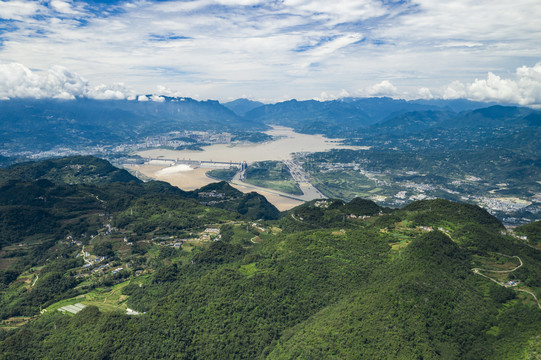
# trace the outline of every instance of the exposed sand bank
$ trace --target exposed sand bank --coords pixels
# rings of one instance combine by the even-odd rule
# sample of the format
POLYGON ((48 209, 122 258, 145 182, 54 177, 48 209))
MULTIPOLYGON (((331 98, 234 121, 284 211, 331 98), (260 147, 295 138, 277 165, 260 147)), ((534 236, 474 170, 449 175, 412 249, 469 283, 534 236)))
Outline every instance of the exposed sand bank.
MULTIPOLYGON (((194 190, 206 185, 217 181, 205 175, 211 169, 196 168, 191 170, 187 169, 185 165, 176 169, 174 166, 162 165, 148 165, 125 165, 126 168, 140 173, 150 178, 167 182, 182 189, 187 191, 194 190)), ((290 209, 303 203, 302 201, 284 197, 262 190, 257 190, 257 192, 266 197, 268 201, 282 211, 290 209)), ((245 193, 254 191, 254 189, 238 185, 232 185, 232 186, 245 193)))
POLYGON ((164 181, 187 191, 194 190, 211 183, 216 182, 216 180, 209 178, 205 174, 209 169, 198 168, 187 171, 167 172, 170 168, 169 166, 157 165, 125 165, 126 168, 137 171, 146 176, 154 179, 164 181))

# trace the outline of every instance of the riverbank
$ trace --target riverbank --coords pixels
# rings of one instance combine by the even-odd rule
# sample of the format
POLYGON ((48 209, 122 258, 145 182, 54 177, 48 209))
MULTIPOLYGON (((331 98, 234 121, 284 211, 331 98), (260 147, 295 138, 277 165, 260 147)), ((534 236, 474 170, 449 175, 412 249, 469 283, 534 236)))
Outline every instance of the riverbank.
MULTIPOLYGON (((125 165, 126 168, 136 171, 147 177, 167 182, 182 189, 187 191, 196 189, 217 181, 205 175, 211 169, 199 168, 191 169, 185 165, 178 165, 172 166, 177 160, 228 162, 240 163, 244 161, 248 163, 269 160, 283 161, 292 159, 294 153, 307 153, 328 151, 332 149, 360 149, 361 147, 348 146, 340 144, 340 139, 328 139, 321 135, 312 135, 296 133, 290 128, 279 126, 275 126, 266 133, 277 139, 263 143, 217 144, 203 147, 202 151, 183 150, 151 149, 136 153, 149 161, 143 165, 125 165)), ((240 181, 233 181, 231 185, 245 193, 255 191, 264 196, 281 211, 290 209, 314 198, 320 198, 324 196, 309 183, 303 181, 299 184, 305 195, 300 196, 281 196, 279 192, 264 188, 251 186, 240 181)))
MULTIPOLYGON (((217 180, 210 178, 206 174, 210 169, 197 168, 189 170, 173 172, 163 171, 171 168, 171 166, 165 165, 146 165, 123 165, 128 169, 138 173, 138 176, 144 175, 145 177, 167 182, 172 185, 178 187, 183 190, 188 191, 195 190, 211 183, 217 182, 217 180)), ((303 203, 303 201, 279 195, 272 191, 261 188, 256 189, 251 186, 238 183, 231 185, 244 193, 256 192, 264 196, 275 206, 281 211, 288 210, 303 203)))

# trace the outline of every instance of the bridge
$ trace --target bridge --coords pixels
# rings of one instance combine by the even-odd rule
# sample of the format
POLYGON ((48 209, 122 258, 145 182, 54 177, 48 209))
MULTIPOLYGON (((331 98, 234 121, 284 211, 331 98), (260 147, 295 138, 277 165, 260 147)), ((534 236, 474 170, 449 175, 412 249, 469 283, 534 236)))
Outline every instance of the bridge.
POLYGON ((268 193, 300 201, 309 201, 315 199, 323 199, 328 198, 308 181, 307 177, 302 168, 299 164, 289 161, 285 162, 289 169, 294 179, 301 189, 304 195, 295 195, 289 194, 276 190, 257 186, 244 182, 245 172, 247 165, 246 161, 241 162, 229 161, 197 160, 175 158, 177 159, 158 157, 160 158, 144 157, 145 164, 151 161, 159 161, 171 166, 183 164, 196 167, 209 168, 227 168, 235 167, 239 169, 233 178, 230 183, 244 192, 249 191, 253 191, 258 192, 264 195, 268 193))
POLYGON ((176 165, 182 164, 195 166, 200 167, 225 167, 225 166, 241 168, 247 162, 240 162, 228 161, 230 162, 207 160, 199 160, 183 159, 175 158, 177 159, 159 158, 153 158, 149 157, 145 158, 145 162, 156 161, 170 162, 176 165))

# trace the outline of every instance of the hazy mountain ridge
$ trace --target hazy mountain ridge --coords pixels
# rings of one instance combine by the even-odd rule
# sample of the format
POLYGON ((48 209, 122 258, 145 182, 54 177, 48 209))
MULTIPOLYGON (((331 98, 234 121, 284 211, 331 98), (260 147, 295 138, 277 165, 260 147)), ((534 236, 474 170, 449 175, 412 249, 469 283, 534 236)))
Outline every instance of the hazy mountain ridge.
POLYGON ((450 117, 453 113, 468 112, 491 106, 493 104, 461 100, 421 100, 409 101, 384 97, 375 97, 371 98, 345 98, 329 101, 308 100, 304 101, 291 100, 273 104, 265 105, 257 108, 245 114, 246 118, 267 123, 293 127, 296 131, 310 133, 321 133, 331 136, 350 137, 356 135, 350 131, 363 130, 372 125, 378 127, 378 125, 392 119, 400 119, 402 115, 410 113, 421 114, 428 112, 446 114, 450 117))
POLYGON ((189 130, 233 133, 235 139, 266 139, 263 135, 253 132, 268 129, 267 125, 279 125, 291 127, 300 133, 323 134, 329 137, 362 138, 367 132, 381 137, 383 129, 386 137, 396 137, 429 129, 434 130, 465 129, 469 128, 486 129, 498 128, 499 133, 509 128, 538 127, 540 123, 538 112, 526 108, 495 106, 488 104, 455 100, 410 101, 387 98, 347 98, 329 101, 308 100, 304 101, 291 100, 267 105, 244 99, 239 99, 222 105, 216 101, 199 101, 188 98, 160 97, 161 101, 93 100, 88 99, 66 100, 50 100, 17 99, 0 102, 0 133, 5 154, 29 151, 34 153, 58 148, 79 148, 131 143, 144 140, 148 136, 155 136, 173 131, 189 130))
POLYGON ((18 99, 0 102, 0 133, 4 140, 4 147, 13 151, 32 150, 48 150, 56 146, 73 147, 118 144, 144 140, 145 136, 153 136, 172 131, 189 130, 224 132, 259 130, 267 128, 264 125, 247 121, 215 101, 198 101, 187 98, 166 98, 161 102, 152 101, 100 100, 79 99, 75 100, 42 100, 18 99))
POLYGON ((240 98, 229 102, 223 103, 223 106, 227 107, 238 115, 243 116, 248 112, 254 109, 264 105, 264 104, 258 101, 253 101, 248 99, 240 98))

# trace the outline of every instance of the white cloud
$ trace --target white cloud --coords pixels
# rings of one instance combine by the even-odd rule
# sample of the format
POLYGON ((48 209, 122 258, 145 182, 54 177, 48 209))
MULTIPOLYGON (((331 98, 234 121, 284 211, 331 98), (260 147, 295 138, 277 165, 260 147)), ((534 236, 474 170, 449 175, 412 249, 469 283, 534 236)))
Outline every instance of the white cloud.
POLYGON ((61 13, 68 14, 77 15, 82 13, 78 11, 73 9, 73 6, 71 2, 59 0, 51 0, 50 4, 56 11, 61 13))
POLYGON ((466 86, 462 83, 459 81, 455 80, 445 88, 442 94, 442 98, 445 99, 453 99, 466 98, 466 86))
POLYGON ((519 89, 515 81, 508 79, 504 79, 490 72, 489 72, 486 81, 485 79, 479 80, 477 79, 467 87, 467 96, 472 99, 484 101, 495 99, 499 99, 500 101, 513 102, 515 103, 520 101, 520 96, 519 89))
POLYGON ((339 37, 320 46, 314 48, 314 50, 310 51, 310 54, 316 57, 322 57, 330 55, 336 51, 347 46, 359 41, 363 39, 363 36, 360 34, 347 34, 347 35, 339 37))
POLYGON ((424 99, 433 99, 434 97, 430 89, 423 87, 424 88, 420 88, 417 92, 417 98, 424 99))
POLYGON ((31 16, 37 13, 42 7, 39 3, 35 2, 21 1, 1 1, 0 12, 0 19, 11 20, 21 20, 26 17, 31 16))
POLYGON ((532 104, 541 105, 541 61, 532 67, 523 66, 517 69, 516 73, 518 78, 518 86, 521 90, 521 104, 532 104))
POLYGON ((23 65, 15 62, 10 64, 0 64, 0 96, 5 97, 59 98, 64 99, 71 99, 81 95, 84 91, 86 81, 77 75, 71 73, 66 69, 56 65, 44 73, 37 73, 32 71, 23 65))
POLYGON ((311 15, 316 14, 316 19, 330 21, 332 24, 363 20, 371 18, 385 15, 387 11, 380 1, 360 0, 355 1, 347 0, 336 0, 332 1, 324 0, 284 0, 283 4, 287 7, 289 11, 305 15, 311 15))
POLYGON ((321 92, 319 96, 313 99, 320 101, 325 101, 334 100, 351 96, 350 94, 347 90, 343 89, 340 92, 336 93, 321 92))
MULTIPOLYGON (((18 21, 10 21, 0 43, 0 58, 5 62, 22 63, 31 68, 46 69, 60 63, 95 84, 128 83, 140 93, 149 94, 160 84, 179 94, 196 94, 202 98, 219 98, 247 96, 254 98, 275 99, 287 94, 296 98, 315 98, 324 90, 331 95, 343 89, 363 88, 363 94, 402 96, 405 92, 426 98, 444 96, 444 90, 435 90, 454 80, 469 88, 452 87, 445 91, 445 96, 453 97, 463 93, 479 98, 490 97, 510 98, 513 84, 505 82, 506 72, 539 56, 541 45, 541 8, 536 0, 513 2, 506 0, 448 0, 441 2, 426 0, 396 1, 364 0, 275 0, 215 0, 161 1, 142 0, 112 4, 67 0, 5 0, 0 3, 0 18, 18 21), (382 80, 390 78, 397 89, 369 86, 382 80), (477 77, 480 81, 470 90, 468 82, 477 77), (495 75, 484 79, 485 74, 492 69, 495 75)), ((535 71, 528 67, 525 74, 513 80, 522 91, 519 100, 529 103, 539 98, 535 71)), ((87 85, 83 94, 96 97, 134 96, 112 86, 99 87, 87 85)), ((75 90, 67 88, 55 94, 60 97, 78 96, 75 90)))
POLYGON ((391 96, 391 97, 397 94, 398 92, 397 88, 390 82, 386 80, 381 81, 381 82, 369 87, 363 91, 362 92, 370 96, 391 96))
POLYGON ((215 2, 222 5, 235 6, 250 6, 257 5, 265 2, 261 0, 215 0, 215 2))
POLYGON ((85 92, 87 97, 99 100, 124 100, 122 99, 135 100, 135 95, 133 91, 125 87, 123 83, 118 83, 111 86, 109 86, 102 84, 89 89, 85 92))
POLYGON ((161 96, 156 95, 152 95, 150 98, 151 101, 158 102, 164 102, 165 100, 165 98, 161 96))
POLYGON ((62 66, 54 66, 44 72, 33 71, 21 64, 17 63, 12 63, 8 64, 0 64, 0 98, 43 98, 74 99, 78 97, 85 97, 99 99, 124 99, 133 95, 133 91, 128 90, 123 84, 117 84, 112 86, 100 85, 91 88, 86 79, 62 66))
POLYGON ((147 96, 143 95, 139 95, 137 98, 137 101, 141 102, 145 102, 149 101, 149 98, 147 96))
POLYGON ((532 67, 522 66, 515 71, 516 79, 505 79, 489 71, 486 79, 476 79, 471 83, 464 83, 455 81, 445 88, 442 93, 442 98, 447 99, 466 98, 471 100, 482 101, 490 101, 519 104, 520 105, 541 105, 541 62, 532 67))

